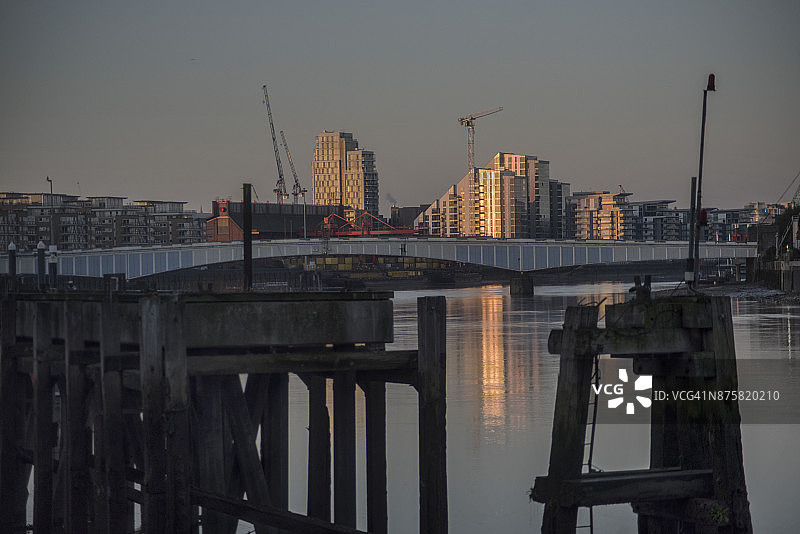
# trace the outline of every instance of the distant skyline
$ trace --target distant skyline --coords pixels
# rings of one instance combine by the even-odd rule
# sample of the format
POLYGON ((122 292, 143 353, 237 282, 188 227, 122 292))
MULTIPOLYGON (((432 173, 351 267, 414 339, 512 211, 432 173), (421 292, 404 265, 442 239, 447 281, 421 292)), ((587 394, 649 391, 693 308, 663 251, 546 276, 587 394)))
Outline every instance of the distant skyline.
MULTIPOLYGON (((0 7, 0 158, 0 190, 33 192, 50 190, 45 177, 54 179, 54 192, 187 201, 189 209, 209 208, 214 198, 241 198, 241 182, 253 182, 260 200, 274 202, 273 190, 277 176, 261 86, 267 82, 276 130, 284 130, 303 186, 309 188, 315 135, 324 130, 351 131, 364 149, 374 151, 379 175, 381 213, 388 215, 388 195, 403 206, 431 202, 464 176, 467 165, 466 132, 458 117, 503 105, 504 111, 475 121, 476 164, 482 165, 498 151, 535 155, 551 162, 551 178, 572 183, 572 190, 616 190, 619 183, 637 199, 675 199, 678 206, 688 206, 689 178, 697 174, 702 93, 708 73, 716 74, 717 92, 709 96, 704 179, 704 204, 732 209, 750 201, 775 202, 800 168, 800 3, 793 0, 755 2, 724 0, 658 2, 654 0, 535 2, 414 2, 173 2, 169 3, 5 2, 0 7)), ((285 176, 290 189, 292 176, 282 152, 285 176)))

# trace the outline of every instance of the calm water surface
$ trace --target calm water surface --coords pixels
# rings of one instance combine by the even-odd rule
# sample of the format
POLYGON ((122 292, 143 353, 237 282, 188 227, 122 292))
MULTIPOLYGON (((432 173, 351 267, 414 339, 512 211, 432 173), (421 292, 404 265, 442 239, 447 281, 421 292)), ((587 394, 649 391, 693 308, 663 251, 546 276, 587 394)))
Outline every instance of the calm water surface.
MULTIPOLYGON (((543 506, 529 501, 527 495, 535 476, 547 473, 558 358, 547 353, 547 340, 550 330, 562 326, 565 307, 581 301, 608 304, 623 301, 629 285, 607 283, 586 285, 537 287, 534 298, 510 298, 507 287, 489 286, 479 288, 394 293, 395 341, 389 349, 416 349, 416 297, 441 294, 447 296, 447 405, 449 520, 452 533, 527 533, 539 531, 543 506)), ((797 532, 800 516, 795 497, 800 493, 800 462, 796 453, 800 438, 800 425, 744 425, 742 429, 746 476, 756 532, 797 532)), ((390 532, 416 532, 418 527, 417 415, 416 394, 409 386, 387 386, 389 511, 390 532)), ((787 371, 800 356, 800 307, 768 304, 736 299, 732 300, 737 358, 775 358, 786 362, 787 371)), ((604 470, 644 468, 648 466, 649 428, 644 425, 598 425, 594 463, 604 470)), ((305 512, 305 474, 307 443, 307 399, 305 387, 293 376, 291 384, 291 509, 305 512)), ((628 505, 594 508, 596 532, 636 533, 636 520, 628 505)), ((366 528, 365 497, 363 395, 357 392, 358 422, 357 436, 358 454, 359 528, 366 528)), ((789 386, 800 390, 800 379, 789 386)), ((660 289, 675 286, 665 283, 660 289)))

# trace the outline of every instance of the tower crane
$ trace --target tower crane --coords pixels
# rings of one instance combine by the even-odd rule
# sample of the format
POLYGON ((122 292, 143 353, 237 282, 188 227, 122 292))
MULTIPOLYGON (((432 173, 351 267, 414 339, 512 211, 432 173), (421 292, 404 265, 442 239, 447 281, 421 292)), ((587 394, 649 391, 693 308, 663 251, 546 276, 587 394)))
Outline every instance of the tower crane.
POLYGON ((459 123, 467 128, 468 142, 467 140, 468 148, 468 167, 470 171, 474 168, 474 121, 478 118, 493 114, 503 110, 503 106, 497 108, 477 113, 470 114, 465 117, 459 118, 459 123))
POLYGON ((280 133, 281 138, 294 179, 294 184, 292 190, 292 194, 294 198, 294 203, 297 203, 299 195, 302 195, 305 203, 305 193, 308 191, 300 185, 291 154, 283 130, 281 130, 280 133))
POLYGON ((278 178, 275 189, 273 191, 276 195, 278 204, 283 200, 288 198, 279 151, 275 133, 266 84, 263 85, 264 99, 264 103, 266 107, 272 139, 278 174, 278 178))

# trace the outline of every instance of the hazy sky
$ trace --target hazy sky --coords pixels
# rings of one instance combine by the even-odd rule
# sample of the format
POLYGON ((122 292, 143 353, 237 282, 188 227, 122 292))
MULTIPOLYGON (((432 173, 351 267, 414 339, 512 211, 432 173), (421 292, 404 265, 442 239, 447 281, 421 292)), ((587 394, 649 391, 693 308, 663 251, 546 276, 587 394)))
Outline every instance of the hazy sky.
MULTIPOLYGON (((43 191, 52 176, 56 192, 189 201, 190 208, 208 207, 215 197, 241 198, 241 182, 252 181, 261 200, 271 200, 277 175, 260 86, 268 82, 276 129, 284 129, 302 182, 308 188, 315 135, 322 129, 352 131, 362 147, 375 151, 380 181, 381 212, 388 212, 387 193, 405 205, 432 201, 465 174, 466 131, 456 120, 465 114, 503 105, 504 111, 476 122, 476 161, 481 165, 497 151, 520 152, 551 160, 551 177, 571 183, 573 190, 616 190, 620 183, 638 200, 668 198, 687 206, 689 178, 697 173, 702 92, 708 72, 716 73, 718 91, 709 95, 704 195, 709 205, 736 208, 753 199, 774 202, 800 169, 800 1, 650 0, 527 2, 448 1, 354 2, 339 0, 267 2, 94 2, 4 1, 0 10, 0 190, 43 191)), ((287 184, 293 180, 283 154, 287 184)))

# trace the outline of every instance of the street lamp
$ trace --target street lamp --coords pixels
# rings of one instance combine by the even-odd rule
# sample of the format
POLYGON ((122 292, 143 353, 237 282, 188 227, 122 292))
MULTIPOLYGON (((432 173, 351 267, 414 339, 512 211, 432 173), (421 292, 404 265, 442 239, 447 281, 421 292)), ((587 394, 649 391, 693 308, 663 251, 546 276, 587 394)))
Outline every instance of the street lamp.
POLYGON ((708 78, 707 87, 703 92, 703 97, 701 127, 699 162, 699 166, 697 184, 697 196, 694 223, 694 277, 693 284, 696 286, 699 281, 699 266, 700 262, 699 253, 700 227, 706 221, 701 221, 700 213, 702 212, 702 188, 703 168, 704 144, 706 120, 707 100, 707 95, 709 91, 715 91, 715 74, 709 74, 708 78))

